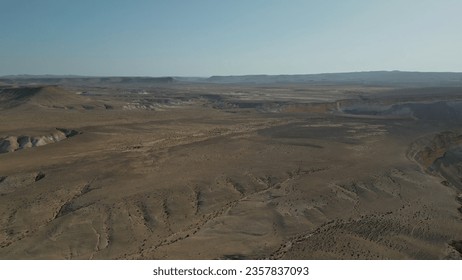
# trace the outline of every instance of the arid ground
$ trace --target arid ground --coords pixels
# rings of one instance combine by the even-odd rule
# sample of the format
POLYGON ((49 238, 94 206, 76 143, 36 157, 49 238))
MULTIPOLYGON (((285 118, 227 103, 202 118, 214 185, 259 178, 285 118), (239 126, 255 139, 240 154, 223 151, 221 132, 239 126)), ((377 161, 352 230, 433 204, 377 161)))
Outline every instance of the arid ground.
POLYGON ((127 86, 97 86, 4 85, 0 87, 0 259, 461 259, 462 248, 462 87, 435 87, 415 88, 354 85, 237 85, 188 83, 127 86))

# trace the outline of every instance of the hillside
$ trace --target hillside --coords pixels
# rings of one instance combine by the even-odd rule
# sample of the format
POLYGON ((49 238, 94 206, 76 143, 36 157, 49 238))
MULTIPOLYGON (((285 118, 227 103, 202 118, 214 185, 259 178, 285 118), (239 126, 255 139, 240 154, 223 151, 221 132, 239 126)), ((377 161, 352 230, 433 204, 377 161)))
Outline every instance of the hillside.
POLYGON ((32 87, 0 87, 0 109, 10 109, 19 107, 28 108, 43 108, 66 109, 93 109, 99 107, 104 108, 104 104, 93 100, 89 97, 76 94, 55 86, 36 86, 32 87))

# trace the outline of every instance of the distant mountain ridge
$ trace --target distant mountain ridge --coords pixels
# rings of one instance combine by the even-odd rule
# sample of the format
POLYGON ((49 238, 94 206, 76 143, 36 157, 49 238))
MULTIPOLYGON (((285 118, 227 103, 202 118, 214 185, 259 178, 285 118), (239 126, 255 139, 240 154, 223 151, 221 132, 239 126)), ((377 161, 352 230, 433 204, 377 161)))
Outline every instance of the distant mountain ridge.
POLYGON ((318 84, 352 84, 375 85, 389 85, 442 86, 462 86, 462 73, 456 72, 413 72, 391 71, 371 71, 369 72, 328 73, 320 74, 277 75, 254 75, 232 76, 213 76, 207 79, 207 82, 214 83, 232 83, 255 84, 295 83, 318 84))
POLYGON ((349 84, 368 85, 393 86, 462 86, 462 72, 417 72, 395 71, 369 71, 367 72, 327 73, 317 74, 274 75, 247 75, 225 76, 197 77, 132 77, 128 76, 124 77, 95 77, 66 75, 62 76, 58 75, 12 75, 0 77, 0 83, 11 84, 45 84, 68 85, 77 85, 81 84, 90 85, 140 85, 182 83, 201 83, 224 84, 336 84, 349 84))
POLYGON ((66 85, 79 85, 83 84, 90 85, 118 85, 141 84, 164 84, 173 83, 174 79, 171 77, 132 77, 128 76, 120 77, 98 77, 78 76, 74 76, 66 75, 68 76, 54 75, 11 75, 0 77, 0 83, 11 84, 19 83, 22 84, 43 84, 66 85))

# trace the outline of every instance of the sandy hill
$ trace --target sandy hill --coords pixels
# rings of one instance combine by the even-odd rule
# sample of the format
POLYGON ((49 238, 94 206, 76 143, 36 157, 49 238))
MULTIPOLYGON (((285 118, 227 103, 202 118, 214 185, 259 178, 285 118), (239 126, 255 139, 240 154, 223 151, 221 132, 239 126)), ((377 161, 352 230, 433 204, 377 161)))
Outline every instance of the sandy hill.
POLYGON ((0 88, 0 109, 9 109, 21 107, 24 108, 43 108, 66 109, 88 109, 105 108, 104 104, 89 97, 76 94, 55 86, 37 86, 35 87, 8 87, 0 88))

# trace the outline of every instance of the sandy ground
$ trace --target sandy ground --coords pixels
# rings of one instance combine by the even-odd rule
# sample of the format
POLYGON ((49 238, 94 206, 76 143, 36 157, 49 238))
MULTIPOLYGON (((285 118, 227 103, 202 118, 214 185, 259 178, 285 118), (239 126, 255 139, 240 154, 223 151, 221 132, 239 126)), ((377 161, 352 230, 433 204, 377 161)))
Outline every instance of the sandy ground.
POLYGON ((440 94, 436 100, 432 90, 412 91, 409 97, 383 88, 342 87, 276 88, 209 86, 184 86, 123 92, 116 89, 83 89, 89 94, 53 87, 18 89, 2 88, 0 94, 0 201, 0 259, 349 259, 461 259, 462 234, 461 139, 458 105, 448 104, 455 115, 422 113, 420 101, 447 110, 436 102, 462 100, 462 90, 454 89, 448 98, 440 94), (62 136, 41 145, 21 144, 18 139, 49 136, 57 133, 62 136), (365 111, 362 103, 374 108, 375 112, 365 111))

